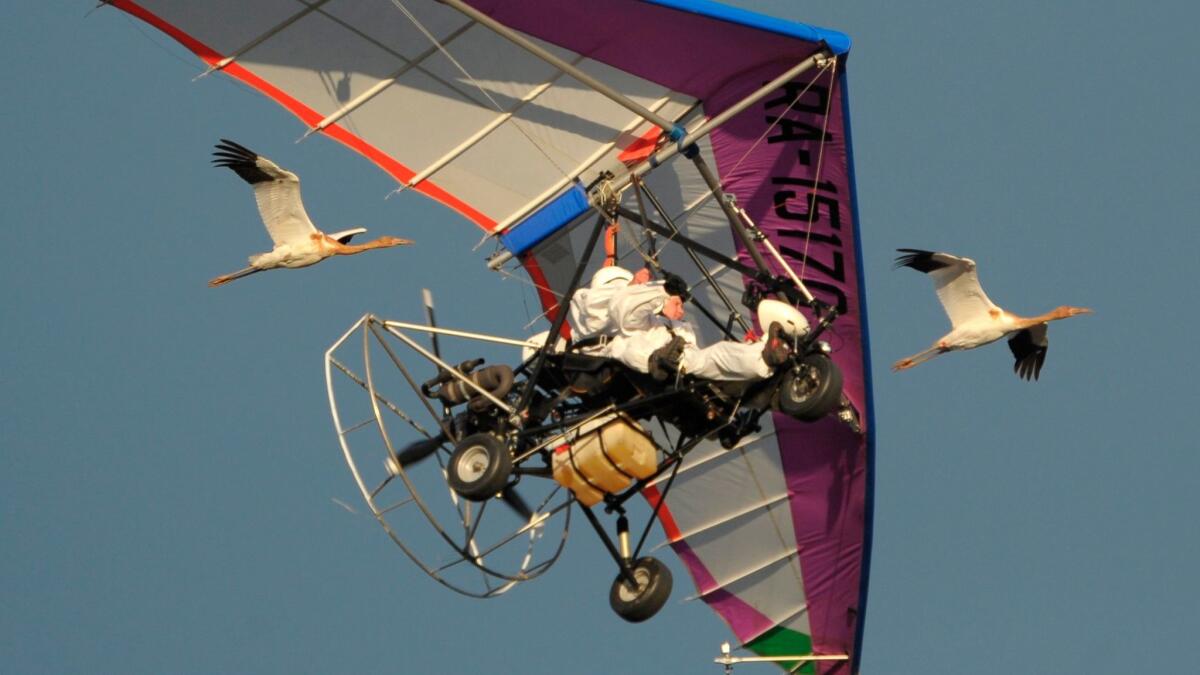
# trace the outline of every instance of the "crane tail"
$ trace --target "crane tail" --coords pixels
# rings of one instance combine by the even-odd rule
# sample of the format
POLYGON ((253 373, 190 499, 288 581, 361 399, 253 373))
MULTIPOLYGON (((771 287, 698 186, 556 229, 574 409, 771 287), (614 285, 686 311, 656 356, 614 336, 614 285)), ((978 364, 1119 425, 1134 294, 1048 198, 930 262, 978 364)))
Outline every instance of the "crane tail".
POLYGON ((253 267, 248 267, 229 274, 216 277, 208 282, 208 287, 215 287, 223 285, 231 281, 253 274, 263 270, 253 267))

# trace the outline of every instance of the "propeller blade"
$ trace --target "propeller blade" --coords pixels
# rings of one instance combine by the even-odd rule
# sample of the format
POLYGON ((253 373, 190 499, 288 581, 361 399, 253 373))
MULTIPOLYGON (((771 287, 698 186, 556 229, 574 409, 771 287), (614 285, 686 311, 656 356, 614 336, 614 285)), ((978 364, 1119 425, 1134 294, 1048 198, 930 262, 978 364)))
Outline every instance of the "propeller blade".
POLYGON ((440 433, 433 437, 417 441, 406 446, 397 453, 397 459, 401 467, 406 467, 431 455, 438 450, 447 439, 445 433, 440 433))
MULTIPOLYGON (((426 316, 427 324, 432 328, 436 328, 436 323, 434 313, 434 305, 431 291, 428 289, 422 289, 422 293, 426 316)), ((437 333, 431 333, 432 352, 441 360, 441 356, 437 333)))
POLYGON ((526 520, 531 520, 534 514, 532 510, 527 503, 516 491, 512 485, 508 485, 501 493, 501 499, 505 503, 519 515, 526 520))

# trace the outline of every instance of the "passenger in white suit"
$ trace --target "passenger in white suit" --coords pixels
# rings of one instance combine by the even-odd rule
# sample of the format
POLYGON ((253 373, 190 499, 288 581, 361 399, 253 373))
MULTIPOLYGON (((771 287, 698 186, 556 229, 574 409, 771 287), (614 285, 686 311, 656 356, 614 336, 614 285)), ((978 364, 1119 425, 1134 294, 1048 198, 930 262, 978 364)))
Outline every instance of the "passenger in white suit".
POLYGON ((777 329, 769 336, 750 344, 731 341, 724 341, 702 348, 698 347, 694 331, 684 319, 683 299, 668 292, 663 282, 631 283, 613 293, 609 305, 609 319, 617 330, 609 344, 609 355, 637 371, 654 374, 656 378, 666 377, 661 369, 674 370, 701 378, 715 380, 751 380, 769 377, 776 366, 785 361, 788 353, 786 341, 781 338, 777 329))

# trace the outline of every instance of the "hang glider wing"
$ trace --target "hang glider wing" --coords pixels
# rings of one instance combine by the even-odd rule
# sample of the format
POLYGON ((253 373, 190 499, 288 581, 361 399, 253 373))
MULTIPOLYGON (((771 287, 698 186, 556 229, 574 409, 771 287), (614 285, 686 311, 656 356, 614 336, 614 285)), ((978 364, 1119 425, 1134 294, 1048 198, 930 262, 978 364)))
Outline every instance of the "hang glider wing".
MULTIPOLYGON (((113 0, 113 5, 155 26, 187 47, 210 67, 255 88, 293 113, 314 133, 324 133, 370 159, 405 187, 433 197, 496 237, 536 283, 547 313, 555 311, 574 271, 592 204, 618 198, 625 210, 675 225, 684 236, 745 266, 753 260, 677 140, 686 135, 722 183, 818 299, 840 310, 827 339, 844 376, 846 397, 859 414, 855 426, 833 418, 804 424, 776 414, 760 432, 730 452, 706 443, 688 455, 658 514, 670 543, 690 571, 700 597, 727 622, 743 645, 760 654, 844 655, 846 660, 784 664, 804 672, 856 673, 861 644, 870 542, 873 438, 865 309, 851 151, 845 62, 850 41, 842 34, 749 13, 705 0, 468 0, 476 18, 434 0, 314 0, 310 2, 217 0, 113 0), (564 68, 536 57, 484 24, 494 19, 548 52, 564 68), (623 98, 616 102, 585 81, 594 77, 623 98), (636 175, 645 180, 644 200, 629 188, 636 175)), ((694 285, 698 299, 715 309, 731 298, 736 317, 705 327, 705 340, 719 339, 731 326, 754 325, 750 311, 736 305, 751 279, 738 267, 693 256, 659 236, 660 261, 694 285)), ((645 490, 652 504, 666 487, 661 483, 645 490)))

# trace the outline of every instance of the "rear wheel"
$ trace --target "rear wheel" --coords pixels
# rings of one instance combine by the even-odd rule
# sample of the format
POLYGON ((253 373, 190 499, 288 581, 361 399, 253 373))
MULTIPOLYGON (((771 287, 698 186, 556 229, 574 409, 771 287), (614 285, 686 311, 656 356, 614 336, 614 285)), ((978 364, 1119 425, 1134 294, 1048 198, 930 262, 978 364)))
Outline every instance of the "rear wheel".
POLYGON ((779 406, 781 411, 796 419, 803 421, 813 421, 823 417, 839 406, 841 397, 843 380, 841 371, 828 356, 818 353, 806 357, 784 377, 779 389, 779 406))
POLYGON ((498 438, 490 434, 481 433, 468 436, 458 443, 447 465, 447 482, 460 496, 473 501, 484 501, 502 491, 506 485, 512 469, 511 455, 498 438))
POLYGON ((643 557, 634 562, 631 567, 633 576, 637 582, 636 586, 632 585, 620 574, 614 581, 610 593, 610 606, 619 616, 627 621, 635 623, 647 620, 653 616, 663 607, 670 595, 673 583, 670 571, 663 563, 652 557, 643 557))

